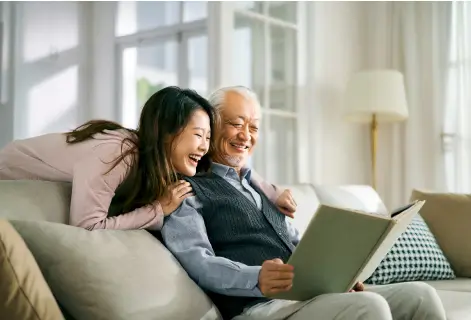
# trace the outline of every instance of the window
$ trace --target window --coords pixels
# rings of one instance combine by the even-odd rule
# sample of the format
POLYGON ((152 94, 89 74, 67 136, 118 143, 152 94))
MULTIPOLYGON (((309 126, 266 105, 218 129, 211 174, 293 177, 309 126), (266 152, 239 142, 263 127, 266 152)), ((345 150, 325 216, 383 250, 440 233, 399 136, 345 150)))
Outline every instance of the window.
POLYGON ((471 187, 471 95, 469 89, 471 86, 471 27, 468 23, 471 19, 471 5, 467 2, 452 2, 452 8, 451 43, 449 55, 449 63, 445 115, 444 132, 442 136, 444 148, 444 156, 447 187, 449 191, 456 192, 471 193, 471 187))
POLYGON ((232 82, 252 88, 258 94, 262 107, 262 119, 258 144, 253 161, 254 169, 271 182, 279 184, 289 184, 297 182, 297 132, 298 128, 297 87, 297 55, 298 27, 297 20, 298 2, 261 2, 235 2, 235 9, 233 39, 233 57, 232 82))
POLYGON ((118 2, 117 11, 116 32, 117 52, 119 71, 118 95, 120 102, 120 119, 126 127, 135 128, 138 122, 140 111, 143 105, 150 96, 161 88, 171 85, 191 88, 206 97, 208 89, 208 45, 206 21, 208 15, 207 2, 199 1, 191 1, 177 2, 171 1, 127 2, 118 2))

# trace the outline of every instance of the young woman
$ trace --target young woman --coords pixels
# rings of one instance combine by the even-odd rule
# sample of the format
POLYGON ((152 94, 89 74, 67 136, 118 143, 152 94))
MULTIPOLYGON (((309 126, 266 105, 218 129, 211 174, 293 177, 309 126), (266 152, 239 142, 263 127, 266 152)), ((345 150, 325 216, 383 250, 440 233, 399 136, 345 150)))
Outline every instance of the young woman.
POLYGON ((70 213, 70 224, 91 230, 98 229, 139 229, 160 230, 164 217, 174 211, 191 192, 190 184, 179 179, 177 174, 193 176, 196 172, 199 161, 208 150, 213 119, 213 109, 206 100, 193 91, 181 89, 177 87, 167 87, 157 92, 149 98, 142 110, 137 130, 127 129, 114 122, 98 120, 88 122, 70 132, 50 134, 12 142, 0 151, 0 180, 12 180, 27 179, 72 182, 72 193, 70 213))

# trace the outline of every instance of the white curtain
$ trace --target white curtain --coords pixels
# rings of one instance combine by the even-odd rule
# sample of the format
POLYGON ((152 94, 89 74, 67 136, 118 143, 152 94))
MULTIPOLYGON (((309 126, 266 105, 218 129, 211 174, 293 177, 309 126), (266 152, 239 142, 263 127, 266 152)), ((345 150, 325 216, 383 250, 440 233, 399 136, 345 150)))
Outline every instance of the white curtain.
POLYGON ((393 68, 400 71, 404 74, 409 111, 409 119, 401 124, 384 125, 379 129, 380 139, 378 161, 379 172, 378 191, 386 205, 390 208, 403 204, 409 200, 412 189, 416 188, 434 190, 444 190, 445 180, 442 144, 443 120, 444 118, 448 69, 448 57, 450 38, 451 2, 389 2, 380 11, 383 15, 381 23, 387 23, 382 32, 386 40, 381 40, 377 34, 377 42, 386 47, 381 53, 386 56, 380 64, 373 67, 393 68))
POLYGON ((448 64, 448 71, 447 96, 444 123, 443 140, 445 163, 446 183, 448 191, 452 192, 471 193, 471 3, 465 1, 461 2, 454 1, 452 4, 451 43, 448 64))

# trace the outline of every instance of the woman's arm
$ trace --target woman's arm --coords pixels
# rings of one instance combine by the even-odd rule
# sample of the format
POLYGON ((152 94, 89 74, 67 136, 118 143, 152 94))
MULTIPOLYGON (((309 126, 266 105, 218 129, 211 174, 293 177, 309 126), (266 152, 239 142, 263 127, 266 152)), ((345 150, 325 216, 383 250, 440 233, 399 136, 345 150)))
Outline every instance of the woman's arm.
POLYGON ((251 182, 257 186, 267 196, 272 203, 276 203, 276 202, 278 198, 282 193, 284 191, 274 185, 269 183, 262 178, 255 170, 251 170, 251 182))
POLYGON ((109 172, 115 158, 117 149, 122 150, 115 144, 97 146, 95 151, 76 164, 73 171, 72 192, 70 219, 70 224, 90 230, 101 229, 141 229, 160 230, 163 222, 163 214, 161 206, 157 201, 152 205, 145 206, 123 214, 113 217, 108 217, 108 210, 117 188, 127 175, 128 161, 121 161, 109 172))

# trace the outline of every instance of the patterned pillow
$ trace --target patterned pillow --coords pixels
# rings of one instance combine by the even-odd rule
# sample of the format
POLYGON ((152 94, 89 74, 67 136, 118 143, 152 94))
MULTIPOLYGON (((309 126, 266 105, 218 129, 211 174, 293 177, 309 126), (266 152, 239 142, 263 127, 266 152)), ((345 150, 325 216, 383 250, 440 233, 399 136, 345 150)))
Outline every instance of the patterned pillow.
POLYGON ((373 284, 378 285, 398 282, 454 279, 455 275, 451 266, 422 217, 418 213, 413 219, 411 223, 404 233, 397 240, 390 251, 382 261, 378 267, 370 277, 364 282, 367 284, 373 284))

